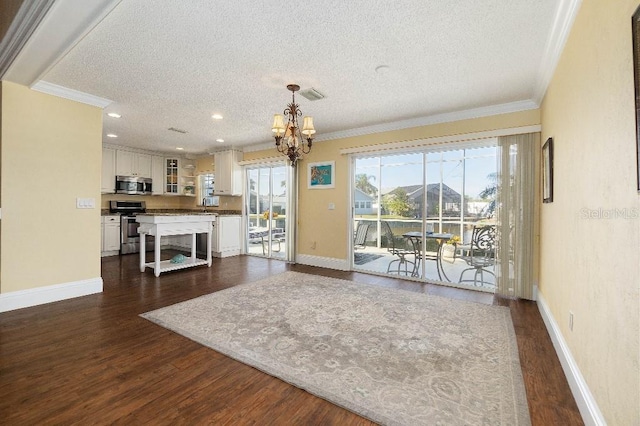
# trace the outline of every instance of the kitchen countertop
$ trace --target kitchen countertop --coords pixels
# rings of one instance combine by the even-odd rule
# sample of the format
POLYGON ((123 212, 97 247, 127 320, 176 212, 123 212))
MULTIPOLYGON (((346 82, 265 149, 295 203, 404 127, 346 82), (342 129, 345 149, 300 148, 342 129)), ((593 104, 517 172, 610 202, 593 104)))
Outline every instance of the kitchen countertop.
MULTIPOLYGON (((147 209, 144 214, 154 215, 163 214, 179 215, 200 214, 212 214, 220 216, 237 216, 241 215, 241 211, 233 210, 213 210, 207 209, 206 213, 201 209, 147 209)), ((113 213, 108 209, 101 209, 101 216, 120 215, 119 213, 113 213)))
POLYGON ((205 212, 199 211, 201 212, 151 212, 139 213, 135 216, 218 216, 218 214, 213 212, 205 212))

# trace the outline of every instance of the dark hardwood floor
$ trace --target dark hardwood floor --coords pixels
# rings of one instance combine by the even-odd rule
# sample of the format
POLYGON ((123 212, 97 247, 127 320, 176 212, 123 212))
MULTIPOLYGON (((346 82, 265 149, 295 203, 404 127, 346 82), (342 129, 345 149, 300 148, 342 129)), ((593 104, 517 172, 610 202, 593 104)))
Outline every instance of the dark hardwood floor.
MULTIPOLYGON (((136 255, 104 258, 102 262, 104 293, 0 314, 0 423, 4 425, 103 424, 320 425, 367 425, 371 422, 248 366, 226 357, 139 317, 141 313, 288 270, 292 270, 488 304, 502 304, 510 307, 516 333, 531 416, 533 425, 579 425, 582 421, 563 372, 535 303, 527 301, 494 300, 492 295, 389 278, 297 265, 245 256, 214 260, 212 268, 200 267, 165 274, 156 279, 151 271, 139 273, 136 255)), ((167 252, 162 255, 167 258, 176 253, 167 252)))

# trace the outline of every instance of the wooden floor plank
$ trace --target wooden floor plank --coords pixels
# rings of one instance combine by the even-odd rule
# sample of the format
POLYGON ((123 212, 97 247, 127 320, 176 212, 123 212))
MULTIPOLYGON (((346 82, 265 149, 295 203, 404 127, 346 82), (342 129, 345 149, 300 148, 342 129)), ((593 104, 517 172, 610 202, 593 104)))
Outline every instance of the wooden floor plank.
MULTIPOLYGON (((0 417, 3 425, 46 424, 117 424, 316 425, 369 425, 373 423, 317 397, 156 325, 140 317, 141 313, 290 270, 481 303, 508 306, 511 311, 533 425, 579 425, 583 423, 535 302, 497 299, 490 294, 404 280, 396 277, 385 277, 299 265, 247 256, 215 259, 212 268, 199 267, 165 274, 156 278, 151 271, 139 273, 136 254, 102 258, 103 293, 0 314, 0 417)), ((165 251, 162 257, 169 258, 177 252, 165 251)))

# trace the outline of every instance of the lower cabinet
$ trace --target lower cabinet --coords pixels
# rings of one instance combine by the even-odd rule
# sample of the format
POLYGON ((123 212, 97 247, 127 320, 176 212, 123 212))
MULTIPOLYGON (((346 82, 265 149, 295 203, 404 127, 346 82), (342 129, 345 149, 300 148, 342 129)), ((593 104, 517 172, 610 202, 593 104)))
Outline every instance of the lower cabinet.
POLYGON ((241 238, 241 216, 218 216, 215 221, 212 242, 212 256, 221 258, 240 255, 241 250, 241 246, 240 242, 241 238))
POLYGON ((101 221, 102 225, 101 256, 110 256, 119 254, 120 246, 120 216, 114 215, 107 216, 102 216, 101 221))

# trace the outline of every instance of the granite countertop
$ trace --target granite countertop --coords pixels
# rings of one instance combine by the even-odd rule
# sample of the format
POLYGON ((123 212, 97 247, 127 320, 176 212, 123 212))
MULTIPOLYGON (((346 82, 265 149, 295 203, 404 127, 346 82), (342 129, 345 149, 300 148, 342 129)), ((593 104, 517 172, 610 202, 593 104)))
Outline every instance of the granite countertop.
POLYGON ((144 216, 142 215, 149 216, 218 216, 218 214, 213 212, 195 212, 151 212, 139 213, 138 216, 144 216))
MULTIPOLYGON (((186 215, 205 214, 209 214, 221 216, 236 216, 241 215, 241 211, 235 210, 213 210, 209 209, 205 212, 201 209, 147 209, 145 214, 154 215, 186 215)), ((114 215, 119 215, 119 213, 113 213, 108 209, 101 209, 101 216, 114 215)))

